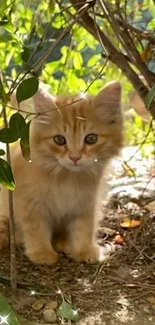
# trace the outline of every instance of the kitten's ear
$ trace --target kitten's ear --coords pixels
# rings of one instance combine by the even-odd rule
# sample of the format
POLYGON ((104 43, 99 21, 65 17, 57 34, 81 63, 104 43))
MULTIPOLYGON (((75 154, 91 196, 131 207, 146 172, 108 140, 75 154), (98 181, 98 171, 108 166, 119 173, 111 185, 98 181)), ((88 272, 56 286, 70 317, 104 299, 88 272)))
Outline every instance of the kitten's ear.
POLYGON ((37 113, 40 113, 47 112, 47 114, 49 114, 53 111, 51 110, 55 110, 57 107, 55 103, 54 97, 51 95, 46 91, 40 88, 39 88, 38 92, 33 96, 33 100, 36 114, 37 113))
POLYGON ((94 104, 96 112, 96 116, 104 122, 109 124, 122 121, 121 101, 121 86, 119 82, 113 82, 109 84, 95 97, 94 102, 94 104))

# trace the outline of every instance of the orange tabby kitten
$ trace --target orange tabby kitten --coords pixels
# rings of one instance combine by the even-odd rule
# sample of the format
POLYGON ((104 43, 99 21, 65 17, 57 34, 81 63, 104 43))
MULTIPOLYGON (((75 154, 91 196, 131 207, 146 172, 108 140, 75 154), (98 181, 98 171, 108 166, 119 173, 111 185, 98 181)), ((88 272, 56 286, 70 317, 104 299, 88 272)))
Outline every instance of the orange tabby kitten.
MULTIPOLYGON (((122 144, 123 122, 121 108, 121 85, 116 81, 104 88, 96 97, 90 96, 80 99, 80 96, 60 97, 55 98, 40 90, 33 98, 36 113, 41 113, 32 121, 30 136, 31 162, 28 162, 23 158, 19 147, 13 148, 12 157, 12 165, 17 185, 14 195, 14 203, 15 221, 17 229, 17 240, 24 244, 25 253, 32 262, 43 264, 51 264, 57 261, 59 251, 69 254, 77 261, 98 261, 103 259, 102 248, 96 244, 96 235, 98 222, 102 214, 101 200, 105 197, 105 190, 104 171, 111 158, 118 153, 122 144)), ((7 190, 2 189, 2 205, 0 209, 0 250, 7 241, 6 222, 8 214, 7 190)))

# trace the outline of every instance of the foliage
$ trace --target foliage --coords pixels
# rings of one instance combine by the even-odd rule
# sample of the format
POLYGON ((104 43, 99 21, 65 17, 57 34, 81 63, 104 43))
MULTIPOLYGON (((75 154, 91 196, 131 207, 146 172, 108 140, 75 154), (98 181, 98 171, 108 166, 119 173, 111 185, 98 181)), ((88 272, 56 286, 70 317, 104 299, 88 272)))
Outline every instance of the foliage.
MULTIPOLYGON (((153 116, 152 104, 154 100, 154 49, 155 39, 154 34, 155 6, 153 0, 130 1, 93 1, 77 4, 76 0, 68 1, 40 0, 34 1, 28 0, 25 7, 22 0, 2 0, 0 11, 0 62, 2 74, 0 80, 1 115, 0 126, 0 141, 7 144, 20 141, 22 153, 26 159, 30 160, 29 131, 31 121, 27 119, 27 115, 24 116, 20 109, 20 102, 33 96, 38 89, 40 79, 51 87, 52 94, 84 92, 95 94, 108 82, 115 79, 119 79, 123 86, 123 101, 126 113, 130 107, 129 96, 135 86, 142 100, 146 101, 147 107, 153 116), (10 108, 9 98, 15 89, 19 108, 17 113, 10 108), (9 127, 3 124, 3 117, 4 109, 6 109, 9 122, 9 127), (143 74, 144 84, 138 76, 143 74), (77 18, 78 14, 81 18, 79 22, 77 18), (91 27, 90 21, 95 25, 91 27), (114 53, 110 49, 111 45, 114 53)), ((149 126, 135 112, 126 120, 126 144, 134 144, 144 139, 149 126)), ((11 188, 15 182, 7 168, 7 178, 0 181, 11 188)), ((0 177, 2 169, 4 171, 4 160, 0 157, 0 177)), ((148 141, 153 141, 153 134, 150 130, 148 141)), ((28 117, 35 118, 30 113, 28 117)))
POLYGON ((18 319, 16 314, 7 302, 3 297, 3 296, 0 295, 0 324, 18 325, 20 325, 20 323, 18 319))
POLYGON ((66 319, 72 320, 73 322, 77 322, 79 320, 79 316, 77 310, 75 310, 73 306, 72 307, 71 303, 67 302, 64 300, 60 306, 57 312, 57 316, 63 320, 66 319))

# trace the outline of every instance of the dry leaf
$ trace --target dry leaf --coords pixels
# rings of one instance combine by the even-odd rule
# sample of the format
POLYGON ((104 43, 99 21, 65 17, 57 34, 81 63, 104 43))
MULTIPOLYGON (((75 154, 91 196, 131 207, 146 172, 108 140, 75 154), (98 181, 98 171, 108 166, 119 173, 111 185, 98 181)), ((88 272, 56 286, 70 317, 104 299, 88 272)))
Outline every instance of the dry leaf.
POLYGON ((136 220, 127 218, 125 219, 124 219, 122 223, 119 225, 123 228, 135 228, 141 225, 141 220, 136 220))
POLYGON ((124 244, 124 240, 123 236, 122 236, 118 234, 117 234, 114 239, 114 240, 116 243, 121 245, 124 244))
POLYGON ((32 306, 32 307, 35 311, 39 311, 43 308, 45 304, 45 300, 44 299, 40 299, 36 301, 35 301, 32 306))
POLYGON ((141 61, 144 62, 150 61, 152 58, 153 52, 152 54, 152 49, 149 45, 148 48, 147 46, 143 52, 142 51, 141 57, 141 61))

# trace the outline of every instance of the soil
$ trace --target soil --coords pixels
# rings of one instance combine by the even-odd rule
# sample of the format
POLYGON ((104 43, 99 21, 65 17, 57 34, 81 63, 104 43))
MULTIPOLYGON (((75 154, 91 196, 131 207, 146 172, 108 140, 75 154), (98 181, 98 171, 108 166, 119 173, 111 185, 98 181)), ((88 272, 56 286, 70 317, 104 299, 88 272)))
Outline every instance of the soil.
MULTIPOLYGON (((78 311, 80 318, 78 325, 121 325, 125 324, 130 325, 155 325, 155 217, 155 213, 148 208, 151 201, 155 201, 154 194, 154 183, 151 183, 150 190, 142 197, 142 192, 135 198, 135 194, 132 196, 130 191, 126 192, 122 188, 122 196, 118 185, 118 192, 115 185, 111 194, 111 199, 106 209, 106 215, 102 222, 99 234, 99 241, 101 245, 107 245, 109 252, 112 247, 117 248, 103 264, 92 264, 76 263, 64 256, 62 256, 59 263, 53 266, 43 266, 35 265, 28 261, 20 250, 17 251, 17 262, 18 284, 17 296, 15 298, 11 293, 9 280, 10 276, 10 258, 8 253, 1 253, 0 258, 0 292, 8 301, 19 315, 34 323, 46 323, 43 317, 43 308, 37 311, 33 309, 33 303, 38 299, 44 299, 46 303, 52 300, 57 301, 59 306, 62 301, 62 296, 71 299, 74 306, 78 311), (140 225, 134 228, 129 227, 126 229, 121 226, 121 221, 127 217, 133 220, 140 220, 140 225), (123 239, 123 245, 115 245, 115 234, 120 234, 123 239)), ((70 321, 63 322, 58 318, 56 324, 71 324, 70 321)), ((143 194, 146 187, 143 181, 143 194)), ((129 185, 133 182, 129 178, 129 185)), ((137 181, 134 182, 137 190, 137 181)))

